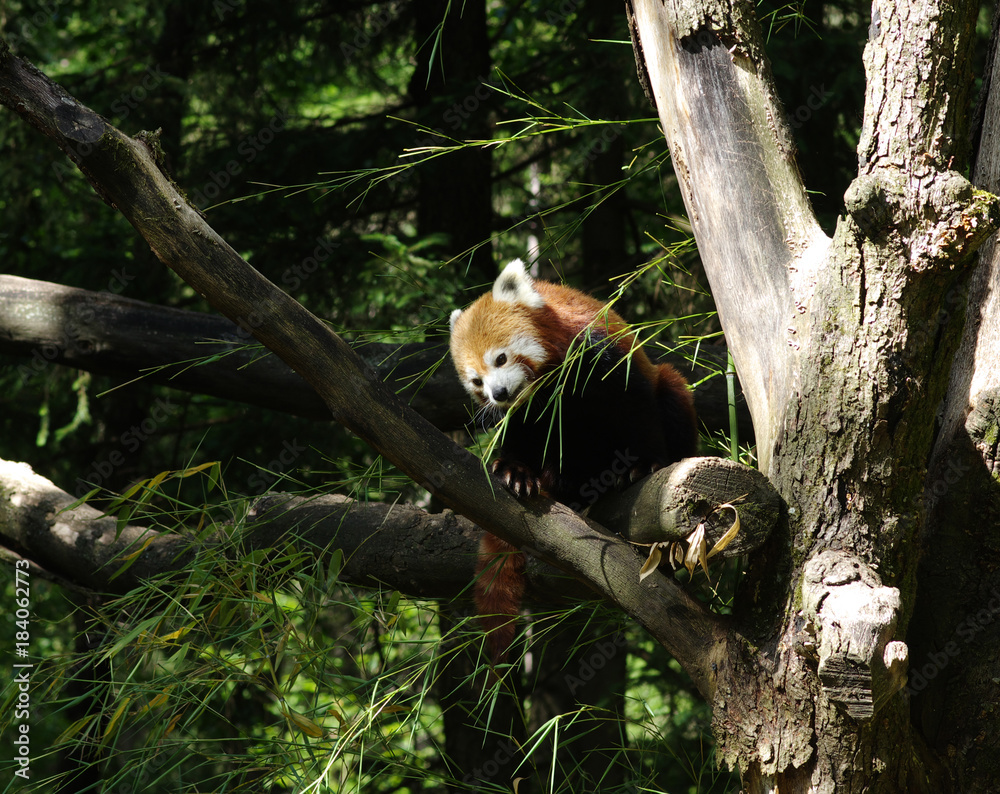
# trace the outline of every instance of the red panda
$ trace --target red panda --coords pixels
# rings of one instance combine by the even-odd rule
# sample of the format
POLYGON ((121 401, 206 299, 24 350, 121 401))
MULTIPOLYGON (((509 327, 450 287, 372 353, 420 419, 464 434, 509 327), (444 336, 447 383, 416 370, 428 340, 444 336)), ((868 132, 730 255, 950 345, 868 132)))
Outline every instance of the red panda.
MULTIPOLYGON (((543 493, 579 511, 612 487, 624 486, 662 467, 696 453, 697 431, 693 401, 684 378, 668 364, 653 365, 622 318, 597 300, 575 289, 531 278, 517 258, 501 272, 490 292, 480 297, 466 311, 456 310, 451 315, 450 351, 461 382, 477 403, 477 417, 485 427, 496 423, 513 407, 502 431, 499 454, 491 469, 519 499, 543 493)), ((524 555, 515 547, 487 532, 480 546, 475 593, 477 611, 486 630, 494 663, 504 658, 513 639, 523 588, 524 555)))

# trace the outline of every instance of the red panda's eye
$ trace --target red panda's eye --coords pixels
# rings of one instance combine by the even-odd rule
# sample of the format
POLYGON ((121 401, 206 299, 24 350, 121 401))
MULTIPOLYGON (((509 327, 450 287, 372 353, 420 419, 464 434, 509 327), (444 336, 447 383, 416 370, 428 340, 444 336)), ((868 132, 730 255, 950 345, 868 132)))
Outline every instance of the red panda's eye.
POLYGON ((478 378, 473 378, 471 381, 472 385, 478 388, 482 387, 483 383, 482 379, 478 378))
POLYGON ((500 353, 497 357, 495 361, 495 367, 502 367, 507 361, 507 357, 505 353, 500 353))

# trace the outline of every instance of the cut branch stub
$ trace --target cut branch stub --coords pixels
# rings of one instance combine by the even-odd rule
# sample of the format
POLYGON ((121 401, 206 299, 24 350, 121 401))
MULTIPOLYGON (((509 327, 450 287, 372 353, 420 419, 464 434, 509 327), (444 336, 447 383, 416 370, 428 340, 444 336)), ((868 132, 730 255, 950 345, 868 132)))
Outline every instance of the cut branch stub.
POLYGON ((806 562, 802 587, 803 614, 806 621, 801 647, 818 656, 818 673, 826 696, 854 719, 867 720, 905 683, 905 671, 908 654, 907 645, 893 639, 900 607, 899 589, 883 586, 879 577, 858 558, 846 552, 826 551, 806 562))
POLYGON ((710 548, 729 531, 739 515, 740 530, 719 554, 726 558, 747 553, 763 544, 780 517, 782 500, 765 476, 750 467, 721 458, 701 457, 686 459, 657 472, 624 493, 603 499, 590 508, 588 516, 609 529, 615 530, 634 543, 647 544, 674 542, 688 539, 704 523, 705 544, 710 548), (727 504, 736 509, 721 509, 727 504))

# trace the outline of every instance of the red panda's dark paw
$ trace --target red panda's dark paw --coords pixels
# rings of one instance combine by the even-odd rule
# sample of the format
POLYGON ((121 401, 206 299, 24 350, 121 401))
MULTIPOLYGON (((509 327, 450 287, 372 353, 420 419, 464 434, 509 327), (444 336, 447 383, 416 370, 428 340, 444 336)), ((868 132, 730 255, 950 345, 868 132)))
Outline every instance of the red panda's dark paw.
POLYGON ((492 465, 493 472, 518 499, 537 497, 541 491, 539 478, 527 467, 518 463, 498 458, 492 465))
POLYGON ((643 461, 632 466, 619 477, 617 485, 619 490, 624 490, 662 468, 663 464, 655 461, 651 462, 643 461))

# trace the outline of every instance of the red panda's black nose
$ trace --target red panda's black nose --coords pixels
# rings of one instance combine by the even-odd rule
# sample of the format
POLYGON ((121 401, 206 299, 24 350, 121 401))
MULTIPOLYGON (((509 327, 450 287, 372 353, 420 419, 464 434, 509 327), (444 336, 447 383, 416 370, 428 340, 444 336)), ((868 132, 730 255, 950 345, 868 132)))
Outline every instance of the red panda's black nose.
POLYGON ((495 402, 502 403, 507 401, 510 395, 509 390, 505 387, 499 387, 492 391, 492 397, 495 402))

